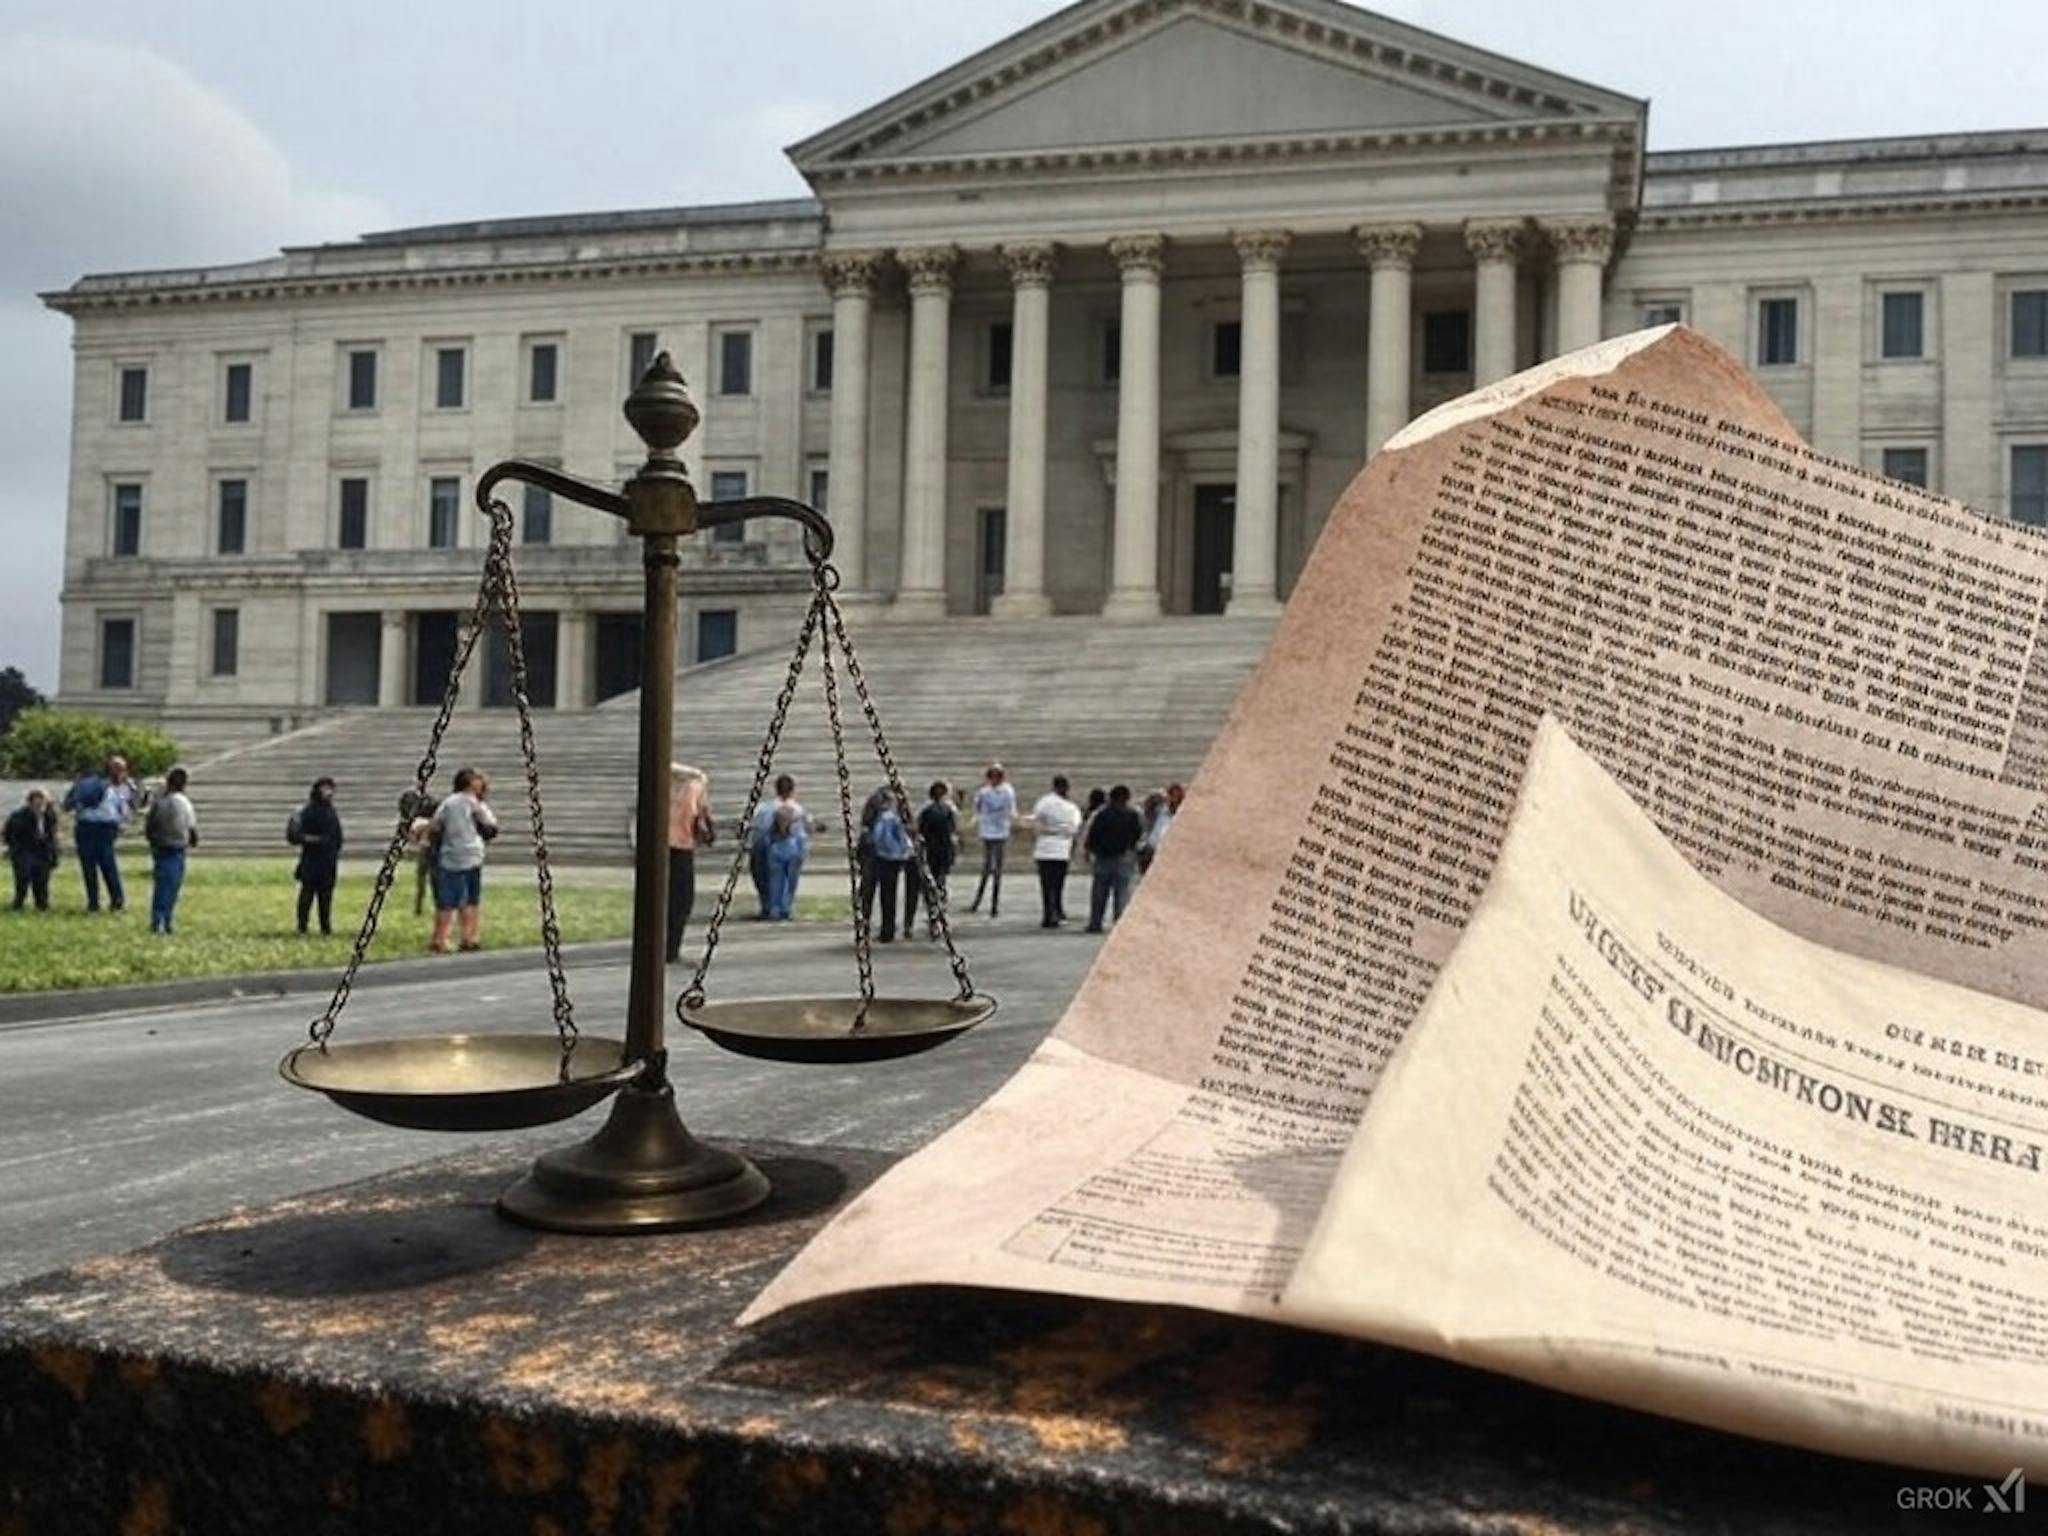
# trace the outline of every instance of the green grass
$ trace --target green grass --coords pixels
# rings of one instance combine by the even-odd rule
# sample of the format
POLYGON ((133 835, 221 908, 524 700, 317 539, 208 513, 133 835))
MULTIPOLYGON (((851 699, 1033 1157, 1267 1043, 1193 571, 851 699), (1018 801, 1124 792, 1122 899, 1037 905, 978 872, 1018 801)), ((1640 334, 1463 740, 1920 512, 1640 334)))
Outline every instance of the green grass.
MULTIPOLYGON (((69 858, 53 876, 50 912, 11 911, 12 879, 0 878, 0 994, 75 989, 263 971, 342 968, 374 884, 373 868, 345 869, 334 897, 334 937, 307 936, 295 933, 296 886, 289 861, 192 855, 175 915, 176 933, 166 938, 149 933, 149 864, 125 841, 120 851, 127 906, 121 913, 86 914, 78 865, 69 858)), ((564 943, 622 939, 631 934, 632 891, 621 877, 566 871, 556 874, 556 904, 564 943)), ((539 946, 538 904, 530 865, 509 861, 493 865, 486 874, 481 945, 488 951, 539 946)), ((431 931, 432 903, 417 917, 412 911, 413 872, 406 867, 388 897, 366 963, 423 955, 431 931)), ((800 896, 799 919, 843 920, 847 901, 841 894, 800 896)), ((701 892, 688 943, 695 944, 709 911, 710 895, 701 892)), ((735 895, 734 916, 752 911, 752 891, 745 888, 735 895)))

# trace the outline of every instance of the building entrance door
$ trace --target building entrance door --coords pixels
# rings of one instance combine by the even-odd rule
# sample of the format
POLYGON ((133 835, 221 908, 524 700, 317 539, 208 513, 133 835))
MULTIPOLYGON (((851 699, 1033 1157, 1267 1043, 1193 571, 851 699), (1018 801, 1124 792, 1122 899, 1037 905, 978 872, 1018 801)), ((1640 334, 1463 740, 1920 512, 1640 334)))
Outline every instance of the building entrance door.
POLYGON ((411 702, 415 705, 438 706, 444 698, 448 677, 457 649, 459 615, 452 611, 416 611, 411 615, 413 632, 413 668, 411 702))
POLYGON ((1220 614, 1225 611, 1230 591, 1235 525, 1235 485, 1212 483, 1195 486, 1193 541, 1193 574, 1190 611, 1197 614, 1220 614))
POLYGON ((633 613, 598 614, 595 625, 595 672, 594 701, 598 702, 637 689, 641 680, 641 617, 633 613))
POLYGON ((1003 594, 1006 572, 1006 509, 1001 507, 982 507, 977 513, 977 556, 974 613, 988 615, 995 598, 1003 594))
POLYGON ((376 705, 379 698, 381 614, 376 612, 337 612, 328 614, 327 671, 326 702, 331 705, 376 705))

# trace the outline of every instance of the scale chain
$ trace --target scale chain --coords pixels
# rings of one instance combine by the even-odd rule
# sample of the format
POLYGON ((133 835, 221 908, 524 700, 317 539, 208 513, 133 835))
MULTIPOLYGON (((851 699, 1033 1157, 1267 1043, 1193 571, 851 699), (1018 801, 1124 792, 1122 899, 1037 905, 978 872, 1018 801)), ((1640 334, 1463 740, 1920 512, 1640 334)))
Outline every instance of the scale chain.
MULTIPOLYGON (((874 997, 872 934, 869 912, 860 895, 861 873, 856 844, 849 759, 844 740, 842 714, 832 651, 832 631, 828 625, 820 634, 822 680, 833 747, 844 834, 860 1001, 850 1029, 856 1034, 864 1028, 874 997)), ((818 602, 831 603, 826 574, 829 566, 814 566, 813 576, 818 602)))

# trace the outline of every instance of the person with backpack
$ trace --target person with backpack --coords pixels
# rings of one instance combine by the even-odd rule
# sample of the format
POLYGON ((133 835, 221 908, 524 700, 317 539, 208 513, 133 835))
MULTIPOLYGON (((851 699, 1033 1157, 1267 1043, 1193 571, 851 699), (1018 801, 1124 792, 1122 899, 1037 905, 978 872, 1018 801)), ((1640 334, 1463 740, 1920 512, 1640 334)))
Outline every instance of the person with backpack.
MULTIPOLYGON (((914 850, 901 810, 892 793, 877 812, 870 834, 875 887, 879 891, 882 917, 878 940, 883 943, 895 942, 898 891, 909 871, 909 884, 915 886, 914 850)), ((910 930, 910 918, 906 904, 905 934, 910 930)))
POLYGON ((74 838, 82 870, 89 914, 101 911, 100 886, 104 878, 110 911, 123 911, 125 895, 115 851, 119 830, 136 808, 148 800, 130 775, 126 759, 113 753, 105 761, 102 772, 83 772, 66 791, 61 808, 75 813, 74 838))
POLYGON ((866 799, 859 814, 859 832, 854 854, 856 862, 856 898, 862 918, 871 925, 880 874, 873 839, 875 822, 892 798, 889 786, 884 784, 875 789, 866 799))
MULTIPOLYGON (((930 938, 937 939, 937 907, 945 898, 948 876, 955 863, 959 840, 959 816, 951 800, 951 786, 941 779, 928 787, 928 801, 918 812, 916 820, 917 835, 932 884, 927 933, 930 938)), ((904 905, 904 931, 908 934, 915 926, 919 901, 923 891, 923 882, 918 876, 913 863, 909 870, 904 905)))
POLYGON ((465 951, 480 949, 480 907, 485 845, 499 834, 498 820, 485 802, 489 783, 479 770, 467 767, 456 772, 453 791, 434 812, 431 834, 436 846, 436 910, 429 952, 447 954, 451 928, 460 913, 460 948, 465 951))
POLYGON ((154 798, 148 809, 144 829, 152 860, 151 933, 169 936, 173 933, 173 916, 186 871, 188 850, 198 847, 199 838, 194 807, 185 792, 188 781, 187 769, 175 766, 166 775, 164 792, 154 798))
POLYGON ((332 899, 338 876, 338 862, 343 843, 343 827, 333 802, 337 784, 331 777, 321 776, 311 785, 306 803, 292 813, 285 830, 286 841, 300 849, 294 876, 300 887, 296 906, 296 932, 307 935, 309 918, 317 902, 321 935, 331 935, 332 899))
POLYGON ((799 876, 808 851, 811 825, 808 813, 794 797, 795 781, 785 773, 776 780, 777 799, 770 811, 767 827, 768 902, 767 915, 770 920, 787 921, 792 917, 799 876))
POLYGON ((4 839, 14 878, 13 910, 22 910, 28 897, 33 894, 36 911, 49 910, 49 876, 58 859, 58 812, 43 789, 38 787, 29 789, 24 804, 10 815, 4 827, 4 839))

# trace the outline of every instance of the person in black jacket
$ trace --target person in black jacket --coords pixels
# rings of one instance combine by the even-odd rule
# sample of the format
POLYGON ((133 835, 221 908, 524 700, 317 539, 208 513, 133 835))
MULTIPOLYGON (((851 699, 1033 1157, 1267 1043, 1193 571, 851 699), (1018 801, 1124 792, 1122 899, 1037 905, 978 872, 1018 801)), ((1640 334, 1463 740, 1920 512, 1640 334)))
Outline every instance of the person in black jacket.
POLYGON ((1131 807, 1129 786, 1117 785, 1110 790, 1107 805, 1094 816, 1086 832, 1086 850, 1091 858, 1093 876, 1087 933, 1102 933, 1105 909, 1113 903, 1115 920, 1121 919, 1137 874, 1137 848, 1146 830, 1137 811, 1131 807))
POLYGON ((293 814, 287 826, 286 839, 301 849, 294 875, 300 886, 297 904, 297 932, 307 934, 310 913, 317 900, 321 934, 331 934, 332 899, 338 872, 338 861, 343 842, 342 824, 333 804, 335 780, 324 776, 312 783, 306 803, 293 814))
POLYGON ((13 909, 20 910, 32 893, 37 911, 49 910, 49 876, 57 861, 58 811, 41 788, 30 789, 23 806, 16 809, 5 822, 4 839, 14 878, 13 909))

